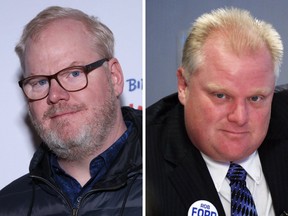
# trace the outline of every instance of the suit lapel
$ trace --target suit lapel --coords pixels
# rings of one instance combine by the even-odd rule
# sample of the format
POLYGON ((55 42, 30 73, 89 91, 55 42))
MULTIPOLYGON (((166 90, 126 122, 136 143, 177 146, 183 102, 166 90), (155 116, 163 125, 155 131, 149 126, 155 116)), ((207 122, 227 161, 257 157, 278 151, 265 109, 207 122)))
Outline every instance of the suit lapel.
POLYGON ((222 205, 212 179, 204 160, 199 151, 190 141, 187 135, 184 123, 183 111, 180 107, 175 114, 173 119, 168 123, 169 127, 167 129, 167 144, 163 150, 165 158, 169 167, 169 171, 168 175, 171 183, 177 192, 188 213, 189 207, 195 202, 199 200, 205 200, 211 202, 216 208, 219 215, 225 215, 222 205))
POLYGON ((276 215, 280 215, 284 211, 288 212, 288 167, 287 169, 288 161, 288 140, 275 140, 267 138, 266 139, 259 149, 259 156, 261 161, 263 172, 271 193, 274 210, 276 215))

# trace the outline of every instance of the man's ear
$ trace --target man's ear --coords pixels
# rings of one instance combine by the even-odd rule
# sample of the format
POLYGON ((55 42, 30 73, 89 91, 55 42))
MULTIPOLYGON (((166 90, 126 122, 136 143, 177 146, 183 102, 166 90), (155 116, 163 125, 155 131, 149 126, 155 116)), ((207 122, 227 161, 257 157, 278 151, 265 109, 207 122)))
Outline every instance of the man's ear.
POLYGON ((116 58, 111 58, 108 63, 109 69, 111 73, 111 79, 115 94, 118 97, 122 94, 124 86, 124 78, 121 66, 119 62, 116 58))
POLYGON ((184 75, 185 71, 184 68, 180 67, 179 67, 177 71, 178 87, 178 96, 179 100, 183 106, 184 105, 186 104, 186 98, 188 97, 187 95, 188 89, 187 89, 188 87, 187 82, 184 75))

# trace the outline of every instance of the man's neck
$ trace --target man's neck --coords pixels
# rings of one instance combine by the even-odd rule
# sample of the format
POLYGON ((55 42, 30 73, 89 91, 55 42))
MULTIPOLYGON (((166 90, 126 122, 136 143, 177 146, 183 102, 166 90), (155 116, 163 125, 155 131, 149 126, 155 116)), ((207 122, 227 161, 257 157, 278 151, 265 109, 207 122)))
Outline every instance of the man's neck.
POLYGON ((59 159, 58 158, 58 162, 61 168, 68 174, 77 180, 82 187, 89 181, 91 177, 90 172, 90 162, 93 160, 94 156, 93 154, 82 159, 75 161, 70 161, 59 159))

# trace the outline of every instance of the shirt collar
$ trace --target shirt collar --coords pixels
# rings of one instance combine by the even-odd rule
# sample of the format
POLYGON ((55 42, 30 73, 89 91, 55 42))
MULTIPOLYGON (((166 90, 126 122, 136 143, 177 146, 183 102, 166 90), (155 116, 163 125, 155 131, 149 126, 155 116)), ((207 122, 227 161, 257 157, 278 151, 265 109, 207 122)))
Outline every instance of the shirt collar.
MULTIPOLYGON (((207 166, 213 181, 216 188, 217 192, 219 192, 226 177, 226 175, 228 171, 230 163, 219 162, 215 161, 206 155, 201 152, 203 158, 206 163, 207 166)), ((261 179, 261 164, 258 153, 257 151, 244 160, 240 161, 234 161, 234 163, 236 163, 242 166, 246 171, 249 177, 258 184, 260 183, 261 179)))
POLYGON ((103 165, 107 168, 105 169, 109 169, 109 168, 126 142, 132 130, 132 122, 126 121, 125 122, 127 129, 121 137, 111 146, 97 157, 92 160, 90 164, 90 170, 91 176, 94 176, 95 174, 95 170, 97 170, 98 164, 100 161, 104 161, 104 163, 103 165))
POLYGON ((259 156, 258 151, 256 151, 246 159, 242 161, 236 161, 234 162, 242 166, 246 171, 248 175, 252 180, 256 182, 256 184, 259 184, 261 180, 261 169, 262 169, 260 160, 259 156))
MULTIPOLYGON (((129 121, 125 121, 125 122, 127 129, 117 141, 111 146, 102 153, 95 158, 90 162, 90 173, 92 177, 95 176, 97 169, 99 169, 99 165, 101 166, 105 166, 106 170, 110 167, 114 160, 117 156, 119 152, 125 144, 126 141, 131 133, 133 127, 133 123, 129 121)), ((54 175, 60 173, 65 174, 65 172, 60 166, 58 162, 57 156, 53 153, 50 156, 50 162, 52 171, 54 175)))

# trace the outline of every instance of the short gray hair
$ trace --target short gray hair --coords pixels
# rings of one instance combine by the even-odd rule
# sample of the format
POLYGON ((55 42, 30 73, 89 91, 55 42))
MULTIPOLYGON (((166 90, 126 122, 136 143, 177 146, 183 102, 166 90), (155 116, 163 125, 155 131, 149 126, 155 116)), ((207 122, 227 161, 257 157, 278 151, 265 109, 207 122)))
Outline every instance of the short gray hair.
POLYGON ((62 19, 73 19, 82 22, 91 36, 92 43, 95 45, 95 51, 104 58, 111 59, 114 55, 114 37, 112 32, 107 26, 102 23, 94 16, 90 16, 79 10, 70 8, 66 8, 57 6, 51 6, 42 11, 33 19, 26 25, 21 36, 20 40, 16 46, 15 50, 20 60, 23 71, 25 71, 25 64, 24 66, 25 59, 24 52, 25 54, 26 43, 29 38, 36 38, 47 25, 54 21, 62 19))

